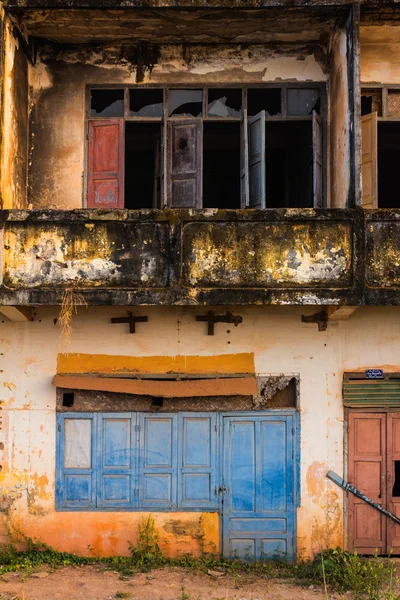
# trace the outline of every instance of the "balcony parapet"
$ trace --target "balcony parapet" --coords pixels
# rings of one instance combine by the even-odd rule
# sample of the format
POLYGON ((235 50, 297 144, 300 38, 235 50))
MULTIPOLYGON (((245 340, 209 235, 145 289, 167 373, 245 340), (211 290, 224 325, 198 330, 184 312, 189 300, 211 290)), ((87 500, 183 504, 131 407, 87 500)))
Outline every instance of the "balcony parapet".
POLYGON ((65 290, 73 287, 80 291, 89 305, 269 305, 329 305, 400 304, 400 211, 387 210, 365 211, 358 209, 315 210, 311 209, 273 209, 264 211, 242 210, 156 210, 138 211, 116 210, 32 211, 0 211, 2 277, 0 291, 0 304, 20 306, 61 304, 65 290))

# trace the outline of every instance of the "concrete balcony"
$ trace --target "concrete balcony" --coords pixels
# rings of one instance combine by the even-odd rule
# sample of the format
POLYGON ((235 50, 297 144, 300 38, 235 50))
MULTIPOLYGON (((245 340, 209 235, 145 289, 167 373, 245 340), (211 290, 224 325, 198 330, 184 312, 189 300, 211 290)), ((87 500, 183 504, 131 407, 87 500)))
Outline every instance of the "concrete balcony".
POLYGON ((229 305, 233 304, 326 305, 400 304, 400 211, 387 211, 289 209, 285 210, 173 211, 97 211, 87 210, 65 211, 1 211, 2 235, 0 304, 20 306, 60 304, 67 288, 79 288, 89 305, 229 305))

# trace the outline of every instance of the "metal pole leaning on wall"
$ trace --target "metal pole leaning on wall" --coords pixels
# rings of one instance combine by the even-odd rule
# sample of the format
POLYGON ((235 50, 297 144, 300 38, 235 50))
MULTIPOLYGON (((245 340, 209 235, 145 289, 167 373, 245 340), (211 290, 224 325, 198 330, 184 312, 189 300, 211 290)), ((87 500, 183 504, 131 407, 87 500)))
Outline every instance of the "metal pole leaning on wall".
POLYGON ((327 472, 327 477, 346 491, 350 492, 357 497, 361 499, 368 504, 388 517, 394 521, 395 523, 400 525, 400 519, 385 509, 380 505, 372 500, 356 488, 350 484, 344 481, 342 478, 332 471, 327 472))

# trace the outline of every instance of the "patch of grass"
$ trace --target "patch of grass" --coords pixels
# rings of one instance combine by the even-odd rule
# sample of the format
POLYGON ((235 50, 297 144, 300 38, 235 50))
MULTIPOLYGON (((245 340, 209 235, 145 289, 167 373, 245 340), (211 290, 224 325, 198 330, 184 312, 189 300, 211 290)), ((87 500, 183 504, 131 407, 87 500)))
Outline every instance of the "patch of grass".
MULTIPOLYGON (((73 554, 57 551, 43 543, 25 537, 26 550, 18 551, 12 546, 0 548, 0 575, 12 571, 21 571, 28 575, 33 571, 46 566, 53 569, 63 566, 95 565, 99 567, 119 572, 122 579, 139 571, 145 572, 165 566, 174 566, 205 573, 216 570, 236 578, 241 574, 252 574, 263 579, 289 579, 300 585, 307 586, 311 584, 323 587, 326 598, 330 598, 327 589, 341 593, 349 590, 355 600, 400 600, 399 582, 394 559, 367 558, 361 557, 355 552, 351 553, 338 549, 325 551, 310 561, 301 561, 296 564, 288 562, 280 555, 271 560, 257 561, 243 561, 237 558, 229 560, 211 555, 203 554, 199 559, 189 555, 176 559, 169 559, 165 557, 159 545, 159 537, 152 515, 143 518, 138 531, 135 545, 130 543, 131 556, 103 558, 77 556, 73 554)), ((130 598, 129 592, 117 591, 115 598, 130 598)), ((184 588, 181 589, 181 600, 190 600, 184 588)))

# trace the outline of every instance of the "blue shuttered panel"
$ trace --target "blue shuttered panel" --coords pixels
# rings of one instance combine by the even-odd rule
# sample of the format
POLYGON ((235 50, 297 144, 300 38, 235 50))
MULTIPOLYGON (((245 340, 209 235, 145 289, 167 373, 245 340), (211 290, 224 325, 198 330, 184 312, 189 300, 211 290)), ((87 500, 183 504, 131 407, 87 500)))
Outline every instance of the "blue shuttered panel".
POLYGON ((223 552, 225 556, 255 559, 261 559, 279 554, 284 557, 293 558, 294 554, 297 467, 295 457, 296 430, 297 420, 294 414, 273 414, 266 416, 224 417, 224 481, 227 488, 227 496, 224 504, 223 523, 223 552))
POLYGON ((74 509, 93 509, 95 505, 95 470, 94 466, 95 450, 95 425, 92 413, 81 413, 71 416, 57 415, 57 467, 56 498, 57 506, 74 509))
POLYGON ((186 509, 204 509, 216 507, 217 501, 216 489, 217 485, 217 464, 216 460, 217 454, 216 414, 201 415, 193 414, 179 414, 179 458, 178 481, 178 507, 186 509))
POLYGON ((153 415, 141 414, 140 419, 140 438, 139 471, 140 504, 143 509, 164 508, 173 509, 177 507, 177 425, 178 415, 169 415, 165 414, 153 415))
POLYGON ((136 422, 136 413, 121 413, 117 414, 98 414, 97 441, 97 506, 106 508, 119 507, 128 507, 134 505, 134 458, 133 451, 134 443, 132 443, 136 422))

